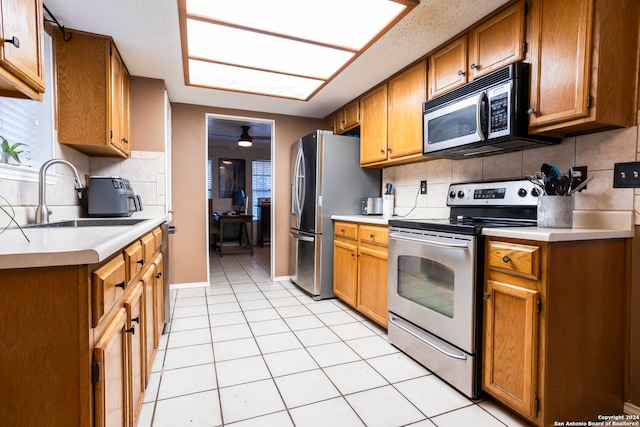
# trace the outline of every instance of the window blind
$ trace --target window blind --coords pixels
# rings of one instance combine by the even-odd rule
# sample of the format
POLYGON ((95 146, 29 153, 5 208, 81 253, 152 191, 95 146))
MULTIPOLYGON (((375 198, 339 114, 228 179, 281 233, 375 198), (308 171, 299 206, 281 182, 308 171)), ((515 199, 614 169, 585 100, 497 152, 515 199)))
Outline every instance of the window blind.
POLYGON ((271 197, 271 160, 254 160, 252 163, 252 211, 255 215, 257 219, 260 219, 260 212, 257 207, 258 205, 258 198, 263 197, 271 197))

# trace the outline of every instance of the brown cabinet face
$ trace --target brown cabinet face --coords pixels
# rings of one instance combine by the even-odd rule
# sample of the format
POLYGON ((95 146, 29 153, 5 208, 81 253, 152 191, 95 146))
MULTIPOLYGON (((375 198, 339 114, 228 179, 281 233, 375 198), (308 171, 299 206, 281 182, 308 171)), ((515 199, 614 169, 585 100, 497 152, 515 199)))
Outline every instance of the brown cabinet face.
POLYGON ((524 59, 524 48, 525 37, 524 12, 525 4, 522 0, 507 9, 470 30, 469 35, 469 48, 468 64, 469 80, 473 80, 494 71, 507 65, 524 59))
POLYGON ((467 36, 464 35, 443 47, 429 56, 429 75, 428 79, 429 85, 429 99, 433 98, 452 90, 467 83, 467 36))
POLYGON ((94 271, 92 275, 92 327, 97 326, 105 313, 108 312, 124 292, 127 284, 124 257, 120 254, 106 264, 94 271))
POLYGON ((1 0, 0 5, 0 28, 4 41, 0 46, 0 95, 41 100, 45 89, 42 38, 42 3, 37 0, 1 0))
POLYGON ((94 360, 94 372, 97 372, 97 379, 94 383, 95 426, 123 426, 128 425, 129 416, 127 395, 128 391, 128 357, 126 323, 126 314, 125 309, 121 308, 96 345, 93 352, 94 360))
POLYGON ((124 306, 127 317, 126 322, 127 338, 127 342, 129 350, 129 364, 130 368, 128 378, 129 390, 129 418, 135 426, 143 401, 145 386, 145 356, 144 354, 146 337, 144 333, 144 324, 142 304, 143 288, 139 283, 124 303, 124 306))
POLYGON ((386 247, 373 249, 361 246, 359 249, 358 264, 358 279, 357 308, 382 326, 387 327, 388 323, 387 293, 387 278, 388 256, 386 247))
POLYGON ((361 98, 361 117, 360 140, 360 161, 362 165, 383 161, 387 159, 387 83, 378 88, 361 98))
POLYGON ((536 415, 535 402, 537 395, 537 382, 538 368, 537 364, 539 315, 536 309, 539 293, 533 290, 521 288, 517 286, 488 280, 486 286, 483 364, 482 384, 484 389, 498 396, 512 407, 531 417, 536 415))
POLYGON ((348 304, 354 307, 356 306, 357 278, 357 263, 356 259, 357 253, 357 245, 353 242, 336 239, 334 242, 334 293, 341 299, 348 304))
POLYGON ((388 86, 388 142, 389 158, 396 159, 409 155, 422 153, 422 104, 426 98, 426 61, 422 61, 389 81, 388 86))

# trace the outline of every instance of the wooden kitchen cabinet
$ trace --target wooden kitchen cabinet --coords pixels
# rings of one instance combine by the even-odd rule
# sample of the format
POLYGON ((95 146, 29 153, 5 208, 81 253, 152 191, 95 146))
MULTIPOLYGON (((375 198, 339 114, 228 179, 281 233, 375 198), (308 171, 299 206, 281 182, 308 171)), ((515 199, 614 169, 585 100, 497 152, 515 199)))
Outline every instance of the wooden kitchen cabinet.
POLYGON ((336 120, 335 125, 338 133, 346 132, 356 127, 360 124, 360 100, 356 99, 347 104, 335 113, 336 120))
POLYGON ((124 250, 135 245, 128 244, 98 264, 58 266, 0 270, 0 317, 11 320, 0 327, 0 366, 11 366, 11 370, 3 370, 0 394, 12 397, 0 400, 0 409, 3 425, 38 426, 136 426, 144 394, 146 368, 152 363, 157 344, 155 337, 158 318, 152 317, 152 334, 144 333, 146 297, 150 299, 152 311, 164 306, 162 292, 153 289, 146 295, 139 281, 151 271, 151 282, 158 285, 154 272, 162 262, 162 246, 155 247, 156 237, 162 237, 159 227, 135 240, 143 248, 141 241, 153 241, 150 261, 127 279, 124 250), (43 328, 43 319, 53 327, 43 328))
POLYGON ((59 142, 89 155, 120 157, 128 158, 130 154, 129 130, 129 74, 111 37, 71 30, 67 30, 71 37, 68 41, 64 41, 61 34, 54 33, 57 83, 58 137, 59 142))
POLYGON ((338 134, 338 128, 336 125, 336 115, 335 113, 325 117, 325 118, 323 122, 323 130, 328 130, 334 133, 334 134, 338 134))
POLYGON ((154 313, 156 305, 153 299, 154 293, 153 289, 154 285, 155 266, 152 262, 145 270, 140 279, 139 283, 143 290, 143 298, 144 302, 143 313, 143 320, 142 328, 144 329, 146 349, 145 350, 145 365, 146 369, 144 378, 147 385, 150 378, 152 367, 152 362, 155 356, 156 343, 155 332, 155 321, 154 313))
POLYGON ((422 157, 422 125, 423 119, 421 106, 426 96, 426 61, 421 61, 388 81, 388 134, 387 138, 388 152, 388 158, 393 159, 405 158, 409 156, 415 156, 422 157))
POLYGON ((41 101, 45 88, 43 41, 43 23, 42 4, 41 0, 0 0, 0 35, 3 41, 0 45, 0 96, 26 98, 41 101))
POLYGON ((613 127, 634 126, 637 120, 638 46, 638 24, 640 20, 640 3, 634 0, 609 1, 605 0, 570 0, 561 2, 550 0, 532 0, 530 6, 531 23, 530 50, 531 72, 531 112, 529 120, 530 132, 560 136, 584 133, 613 127))
POLYGON ((334 292, 336 296, 382 326, 387 327, 388 320, 387 299, 387 227, 373 225, 336 221, 334 225, 334 292))
POLYGON ((387 85, 386 83, 367 93, 361 99, 360 151, 360 161, 362 167, 384 161, 388 158, 387 149, 387 85))
POLYGON ((628 286, 625 275, 628 242, 624 239, 594 240, 570 242, 542 242, 490 237, 486 242, 484 298, 482 389, 535 425, 547 426, 558 420, 596 420, 600 413, 623 413, 624 355, 618 350, 624 347, 625 304, 628 286))
POLYGON ((519 1, 478 24, 465 33, 429 55, 429 86, 428 99, 444 94, 473 80, 507 65, 525 59, 525 1, 519 1))

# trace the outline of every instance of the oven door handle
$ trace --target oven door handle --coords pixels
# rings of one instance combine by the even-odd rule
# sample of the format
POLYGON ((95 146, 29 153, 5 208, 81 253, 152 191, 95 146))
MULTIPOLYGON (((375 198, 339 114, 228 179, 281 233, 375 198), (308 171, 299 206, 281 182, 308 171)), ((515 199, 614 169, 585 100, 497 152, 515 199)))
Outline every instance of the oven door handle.
POLYGON ((410 330, 410 329, 403 326, 395 320, 401 320, 390 314, 389 319, 390 323, 424 343, 435 350, 449 357, 454 358, 460 360, 466 360, 467 358, 464 353, 457 354, 449 352, 436 344, 428 340, 424 337, 417 334, 410 330))
POLYGON ((436 241, 424 238, 414 237, 409 237, 405 235, 400 233, 393 232, 389 233, 389 237, 395 239, 415 242, 441 247, 457 249, 468 249, 468 243, 448 243, 436 241))

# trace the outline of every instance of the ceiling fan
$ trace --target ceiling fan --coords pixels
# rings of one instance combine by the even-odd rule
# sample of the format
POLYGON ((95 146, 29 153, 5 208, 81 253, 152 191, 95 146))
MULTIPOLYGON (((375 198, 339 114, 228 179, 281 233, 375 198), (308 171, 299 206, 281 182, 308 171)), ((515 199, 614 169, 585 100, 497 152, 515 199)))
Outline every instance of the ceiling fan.
POLYGON ((253 138, 249 135, 248 131, 250 127, 251 126, 241 126, 242 130, 242 132, 238 140, 238 146, 243 147, 251 147, 253 144, 253 138))
POLYGON ((210 120, 208 126, 208 136, 209 140, 215 142, 229 141, 227 143, 233 143, 233 147, 252 146, 248 142, 260 145, 271 142, 271 131, 270 127, 266 128, 260 123, 256 125, 252 123, 245 122, 246 124, 221 120, 210 120))

